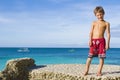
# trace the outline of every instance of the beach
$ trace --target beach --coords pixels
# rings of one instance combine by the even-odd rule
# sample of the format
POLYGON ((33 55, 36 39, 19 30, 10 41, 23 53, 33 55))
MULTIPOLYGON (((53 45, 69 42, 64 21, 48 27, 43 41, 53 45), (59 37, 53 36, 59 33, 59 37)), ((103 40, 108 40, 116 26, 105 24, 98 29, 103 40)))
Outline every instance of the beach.
POLYGON ((109 65, 105 64, 103 67, 102 74, 102 76, 96 76, 97 71, 98 67, 98 65, 96 64, 91 64, 89 72, 90 73, 86 76, 83 75, 85 67, 85 64, 57 64, 37 65, 35 64, 35 60, 31 58, 16 58, 18 59, 14 59, 7 61, 7 62, 6 66, 4 70, 0 72, 0 80, 120 80, 120 65, 109 65))
POLYGON ((97 80, 95 79, 104 80, 120 80, 120 66, 118 65, 104 65, 103 67, 103 71, 102 76, 96 76, 98 65, 93 65, 93 63, 90 67, 90 70, 88 75, 87 76, 83 76, 84 68, 85 68, 85 64, 56 64, 54 65, 42 65, 34 67, 32 69, 31 68, 29 72, 30 78, 30 80, 82 80, 80 79, 85 80, 97 80))

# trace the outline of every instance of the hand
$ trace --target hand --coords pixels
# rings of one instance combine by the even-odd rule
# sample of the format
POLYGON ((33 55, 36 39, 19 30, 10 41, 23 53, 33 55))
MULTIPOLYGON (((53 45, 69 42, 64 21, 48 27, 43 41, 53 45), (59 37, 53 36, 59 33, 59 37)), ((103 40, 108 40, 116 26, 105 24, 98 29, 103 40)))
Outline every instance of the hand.
POLYGON ((92 41, 89 41, 89 46, 93 45, 92 44, 92 41))
POLYGON ((109 48, 109 45, 106 45, 106 50, 110 49, 109 48))

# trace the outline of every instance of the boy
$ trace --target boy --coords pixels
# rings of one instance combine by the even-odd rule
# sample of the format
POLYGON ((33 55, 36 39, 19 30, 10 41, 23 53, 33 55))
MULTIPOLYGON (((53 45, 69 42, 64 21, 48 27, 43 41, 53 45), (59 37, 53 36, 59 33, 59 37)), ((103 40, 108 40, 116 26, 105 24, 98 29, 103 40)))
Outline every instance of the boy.
POLYGON ((97 6, 94 10, 94 13, 98 20, 93 22, 92 25, 90 33, 90 38, 89 43, 90 49, 87 61, 86 62, 86 67, 85 71, 84 76, 88 74, 90 64, 92 60, 92 58, 96 56, 100 58, 99 61, 99 65, 98 69, 97 76, 101 76, 102 74, 102 68, 104 63, 104 59, 106 56, 105 54, 106 50, 110 49, 109 48, 110 38, 110 24, 104 20, 104 14, 105 14, 104 10, 101 6, 97 6), (106 30, 107 38, 107 39, 105 42, 104 34, 106 30))

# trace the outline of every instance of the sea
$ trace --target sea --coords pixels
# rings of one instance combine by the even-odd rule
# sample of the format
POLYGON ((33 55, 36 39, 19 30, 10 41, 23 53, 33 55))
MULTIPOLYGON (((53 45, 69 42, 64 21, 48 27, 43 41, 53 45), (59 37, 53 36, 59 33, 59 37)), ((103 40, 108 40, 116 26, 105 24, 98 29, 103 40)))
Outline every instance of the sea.
MULTIPOLYGON (((0 71, 4 69, 7 61, 12 59, 21 58, 26 58, 24 57, 33 58, 35 60, 35 64, 40 65, 56 64, 85 64, 86 62, 86 60, 88 56, 89 49, 87 48, 20 48, 16 47, 18 48, 0 48, 0 71)), ((106 53, 106 55, 105 64, 116 65, 120 65, 120 48, 113 48, 109 49, 106 53)), ((99 64, 99 58, 95 57, 95 59, 94 57, 91 64, 99 64)))

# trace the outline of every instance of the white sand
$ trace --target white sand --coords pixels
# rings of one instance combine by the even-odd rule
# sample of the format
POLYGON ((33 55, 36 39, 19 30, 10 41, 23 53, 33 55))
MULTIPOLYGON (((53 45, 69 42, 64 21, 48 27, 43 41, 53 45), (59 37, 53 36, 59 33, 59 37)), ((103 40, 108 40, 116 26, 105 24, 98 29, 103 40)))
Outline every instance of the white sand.
MULTIPOLYGON (((32 78, 34 74, 34 77, 39 74, 46 72, 52 72, 56 74, 59 73, 67 75, 75 76, 79 77, 84 76, 81 74, 83 74, 85 67, 85 65, 83 64, 58 64, 54 65, 47 65, 44 67, 38 66, 33 69, 31 69, 30 73, 32 76, 32 78)), ((116 77, 120 78, 120 65, 104 65, 103 68, 102 73, 103 71, 103 75, 101 76, 102 78, 109 77, 116 77)), ((90 68, 89 74, 86 76, 84 77, 98 77, 96 75, 98 67, 98 65, 91 65, 90 68)))

